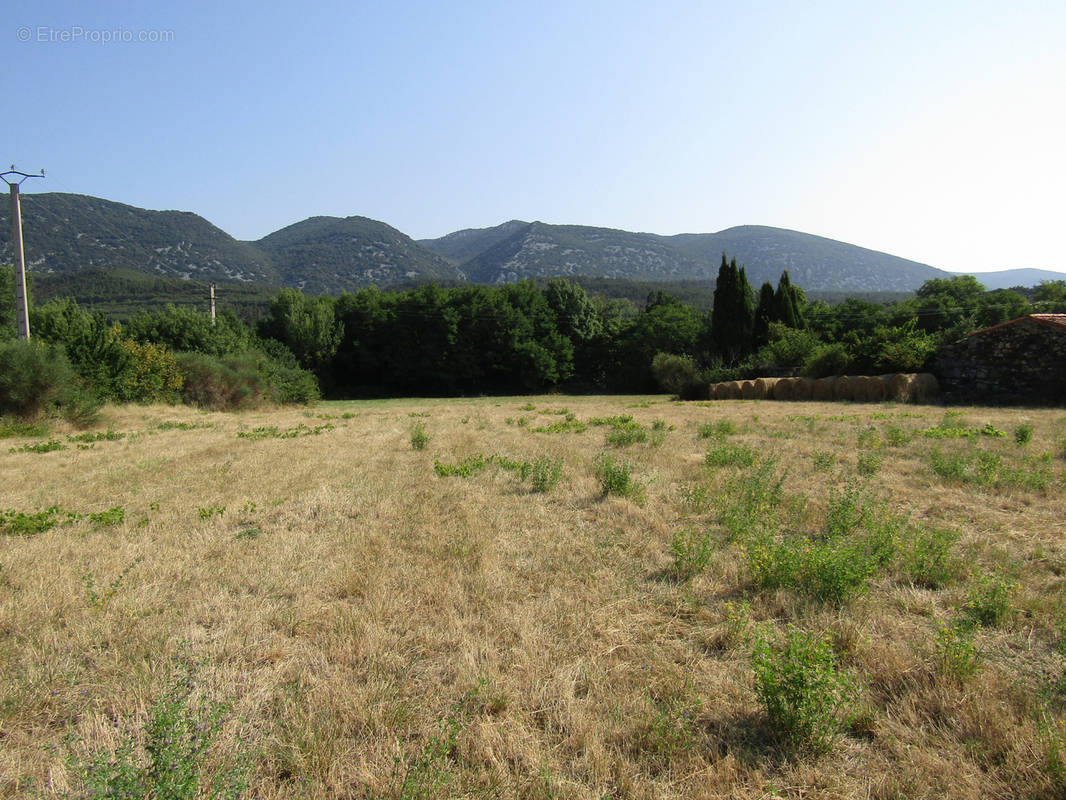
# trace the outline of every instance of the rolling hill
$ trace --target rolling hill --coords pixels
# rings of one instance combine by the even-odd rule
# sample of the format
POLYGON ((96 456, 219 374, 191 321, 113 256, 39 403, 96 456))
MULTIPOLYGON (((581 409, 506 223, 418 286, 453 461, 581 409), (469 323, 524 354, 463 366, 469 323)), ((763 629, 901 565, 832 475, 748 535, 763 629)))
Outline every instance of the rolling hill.
POLYGON ((426 249, 404 234, 382 222, 358 216, 343 218, 319 216, 285 227, 251 244, 267 255, 278 268, 284 285, 300 288, 310 293, 334 294, 371 285, 390 286, 412 282, 452 282, 464 280, 463 273, 442 257, 426 249))
MULTIPOLYGON (((764 281, 775 282, 787 268, 794 283, 813 293, 910 292, 932 278, 951 277, 948 272, 881 252, 801 232, 763 226, 740 226, 717 232, 667 236, 597 227, 511 220, 495 227, 460 230, 436 239, 415 240, 383 222, 360 216, 307 218, 253 242, 239 241, 194 213, 177 211, 152 211, 90 196, 61 193, 23 194, 23 218, 28 270, 55 275, 101 269, 119 269, 190 281, 250 283, 270 287, 293 286, 311 293, 338 293, 374 285, 389 289, 432 281, 444 284, 468 282, 496 283, 556 277, 610 278, 649 282, 714 281, 723 251, 746 267, 749 280, 756 287, 764 281)), ((1038 270, 1015 270, 978 276, 990 288, 1058 279, 1060 274, 1038 270)), ((10 229, 7 204, 0 204, 0 261, 11 261, 10 229)))

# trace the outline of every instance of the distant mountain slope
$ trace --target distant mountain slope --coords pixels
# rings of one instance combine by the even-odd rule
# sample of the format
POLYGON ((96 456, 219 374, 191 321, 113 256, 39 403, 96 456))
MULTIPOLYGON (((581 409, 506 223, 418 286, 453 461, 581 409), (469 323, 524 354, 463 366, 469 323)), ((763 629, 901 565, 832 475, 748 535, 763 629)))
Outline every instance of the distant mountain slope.
POLYGON ((522 229, 527 227, 529 223, 517 220, 512 220, 490 228, 460 230, 439 238, 418 240, 419 244, 434 252, 455 264, 461 264, 482 253, 522 229))
POLYGON ((852 291, 857 292, 912 291, 930 278, 947 277, 948 273, 923 264, 822 237, 766 226, 741 226, 715 233, 666 236, 594 227, 511 222, 496 228, 457 232, 441 239, 422 242, 430 249, 455 256, 474 252, 479 245, 486 247, 460 264, 471 280, 490 284, 530 278, 561 276, 597 276, 643 281, 715 279, 723 251, 746 266, 749 281, 756 286, 767 280, 775 283, 786 268, 794 283, 812 291, 852 291), (462 249, 450 238, 461 234, 462 249))
POLYGON ((788 269, 793 284, 815 291, 914 291, 928 279, 949 277, 948 273, 930 266, 827 238, 780 228, 761 226, 739 226, 711 234, 686 234, 670 237, 680 250, 692 259, 720 261, 722 251, 746 266, 749 280, 755 287, 766 281, 776 282, 783 270, 788 269))
POLYGON ((358 216, 344 218, 320 216, 307 219, 270 234, 253 244, 271 257, 279 266, 284 284, 315 293, 337 293, 376 284, 383 287, 413 281, 438 281, 451 282, 464 279, 463 273, 444 259, 385 223, 358 216))
POLYGON ((551 225, 535 221, 461 265, 471 280, 483 283, 503 283, 528 278, 584 275, 639 280, 713 279, 717 273, 717 263, 713 269, 683 255, 664 237, 652 234, 634 233, 612 229, 572 225, 551 225))
MULTIPOLYGON (((235 280, 277 285, 281 281, 268 256, 249 245, 236 240, 198 215, 188 212, 147 210, 90 196, 62 193, 22 194, 23 237, 28 270, 48 273, 69 272, 98 268, 123 268, 160 275, 203 280, 235 280)), ((0 260, 11 262, 13 258, 10 240, 9 203, 0 203, 0 260)))
POLYGON ((990 272, 953 273, 973 275, 987 290, 993 290, 1017 287, 1032 287, 1037 286, 1043 281, 1061 281, 1066 280, 1066 274, 1040 269, 1021 268, 990 272))

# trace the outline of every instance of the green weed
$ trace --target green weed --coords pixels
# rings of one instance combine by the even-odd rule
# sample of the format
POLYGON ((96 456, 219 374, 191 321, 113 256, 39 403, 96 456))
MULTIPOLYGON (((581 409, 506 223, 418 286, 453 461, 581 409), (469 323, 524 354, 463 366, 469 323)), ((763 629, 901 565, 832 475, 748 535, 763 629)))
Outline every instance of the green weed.
POLYGON ((980 664, 980 655, 975 644, 972 629, 956 626, 944 626, 937 631, 934 643, 934 650, 938 668, 945 674, 962 683, 975 674, 980 664))
POLYGON ((86 432, 75 435, 67 435, 67 441, 71 442, 94 443, 100 441, 117 441, 125 438, 126 434, 109 430, 105 432, 86 432))
POLYGON ((411 445, 414 450, 423 450, 429 442, 429 436, 423 423, 419 422, 412 429, 410 435, 410 441, 411 445))
POLYGON ((105 608, 116 593, 127 576, 144 558, 139 556, 127 565, 102 593, 95 592, 95 576, 90 572, 82 575, 81 578, 88 605, 93 608, 105 608))
POLYGON ((40 454, 67 449, 66 445, 55 439, 47 440, 49 441, 33 444, 26 444, 17 448, 9 448, 9 453, 36 453, 40 454))
POLYGON ((1032 440, 1034 427, 1031 423, 1024 423, 1015 427, 1014 432, 1014 440, 1017 445, 1022 446, 1029 444, 1032 440))
POLYGON ((704 439, 712 438, 721 439, 736 433, 736 426, 732 421, 726 420, 719 420, 712 423, 706 423, 698 425, 697 430, 697 434, 699 438, 704 439))
POLYGON ((48 433, 48 427, 47 423, 33 423, 23 422, 13 418, 0 417, 0 438, 25 437, 45 437, 48 433))
POLYGON ((812 454, 812 463, 816 471, 823 472, 831 470, 835 464, 837 458, 836 454, 830 451, 820 451, 812 454))
POLYGON ((997 627, 1006 622, 1012 611, 1014 597, 1018 589, 1018 583, 1001 575, 983 575, 978 578, 970 589, 964 609, 966 616, 973 624, 985 627, 997 627))
POLYGON ((958 532, 944 528, 922 528, 912 527, 903 538, 900 569, 903 578, 916 586, 932 589, 939 589, 951 581, 958 572, 958 565, 951 555, 952 548, 958 538, 958 532))
POLYGON ((485 455, 479 454, 466 458, 454 464, 446 464, 436 460, 434 462, 434 470, 439 477, 456 477, 469 478, 485 469, 486 461, 485 455))
POLYGON ((115 723, 121 738, 117 747, 93 749, 94 743, 75 740, 72 734, 68 738, 68 766, 79 784, 78 791, 60 794, 67 800, 78 798, 124 798, 128 800, 197 800, 201 798, 237 798, 245 793, 253 762, 249 752, 219 763, 213 757, 213 746, 229 719, 229 708, 227 704, 207 701, 196 685, 197 667, 186 661, 162 695, 155 700, 139 735, 128 722, 115 723))
POLYGON ((673 534, 670 545, 670 551, 673 561, 672 570, 675 577, 679 582, 688 581, 705 570, 709 563, 714 550, 713 542, 709 531, 695 528, 688 528, 673 534))
POLYGON ((724 441, 713 445, 706 452, 704 462, 707 466, 717 468, 729 466, 741 468, 747 468, 753 466, 757 460, 755 452, 749 446, 742 444, 736 444, 724 441))
POLYGON ((763 625, 756 631, 751 658, 756 692, 773 727, 792 743, 808 747, 816 752, 828 752, 840 732, 852 722, 856 715, 855 706, 859 692, 853 679, 838 668, 828 637, 806 633, 790 625, 782 646, 770 625, 763 625))
POLYGON ((563 458, 551 458, 547 456, 540 456, 533 461, 529 472, 533 491, 537 493, 546 493, 556 486, 562 477, 563 458))
POLYGON ((622 462, 616 461, 609 453, 601 453, 595 462, 595 473, 600 483, 603 496, 615 495, 641 502, 644 496, 644 487, 631 476, 630 467, 622 462))
POLYGON ((222 517, 226 510, 226 506, 208 506, 204 507, 197 507, 198 515, 200 519, 205 520, 210 519, 215 516, 222 517))

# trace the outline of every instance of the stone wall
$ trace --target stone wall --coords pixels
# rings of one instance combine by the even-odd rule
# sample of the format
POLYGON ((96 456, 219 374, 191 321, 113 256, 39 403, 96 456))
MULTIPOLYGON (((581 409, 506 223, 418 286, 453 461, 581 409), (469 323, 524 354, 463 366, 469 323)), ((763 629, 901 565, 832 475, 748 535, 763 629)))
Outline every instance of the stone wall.
POLYGON ((1066 325, 1030 317, 1023 318, 975 333, 962 341, 944 348, 936 354, 932 370, 939 380, 942 398, 948 402, 1036 405, 1066 405, 1066 325))

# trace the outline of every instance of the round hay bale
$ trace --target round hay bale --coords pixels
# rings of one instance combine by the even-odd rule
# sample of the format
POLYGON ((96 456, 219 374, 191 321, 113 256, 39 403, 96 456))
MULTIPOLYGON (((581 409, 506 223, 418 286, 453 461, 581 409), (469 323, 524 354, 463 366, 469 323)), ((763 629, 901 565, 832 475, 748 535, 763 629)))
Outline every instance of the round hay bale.
POLYGON ((711 385, 711 395, 712 399, 717 400, 727 399, 727 394, 723 383, 719 382, 711 385))
POLYGON ((854 400, 855 383, 856 377, 846 376, 837 376, 834 385, 834 399, 838 401, 850 401, 854 400))
POLYGON ((755 384, 756 390, 760 399, 775 399, 774 389, 775 385, 779 380, 778 378, 770 378, 762 377, 755 380, 755 384))
POLYGON ((742 399, 742 394, 741 387, 739 381, 724 381, 717 385, 720 387, 721 399, 742 399))
POLYGON ((858 402, 878 402, 884 399, 884 395, 885 389, 884 384, 879 377, 873 376, 860 376, 855 379, 854 399, 858 402))
POLYGON ((790 401, 794 399, 793 388, 797 378, 781 378, 774 384, 774 399, 781 401, 790 401))
POLYGON ((812 399, 818 401, 832 401, 835 397, 835 389, 836 377, 817 378, 814 382, 811 395, 812 399))
POLYGON ((743 399, 760 399, 756 387, 754 380, 745 380, 740 382, 742 395, 743 399))
POLYGON ((908 402, 914 377, 915 376, 901 373, 880 376, 885 384, 885 398, 897 402, 908 402))
POLYGON ((814 379, 808 378, 794 378, 796 382, 793 387, 793 399, 799 401, 807 401, 812 399, 814 383, 814 379))
POLYGON ((939 391, 938 381, 935 376, 929 373, 918 373, 915 378, 911 393, 912 402, 919 403, 925 403, 933 401, 938 397, 939 391))

